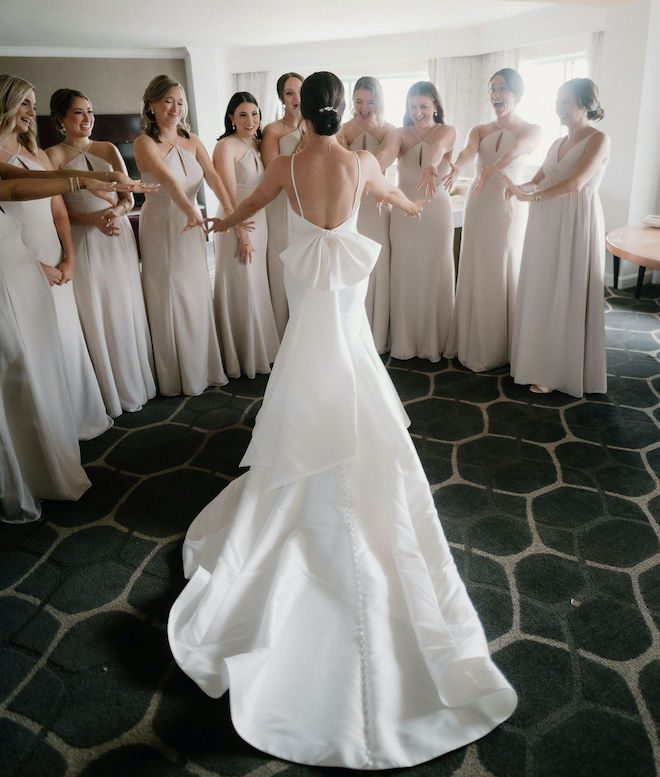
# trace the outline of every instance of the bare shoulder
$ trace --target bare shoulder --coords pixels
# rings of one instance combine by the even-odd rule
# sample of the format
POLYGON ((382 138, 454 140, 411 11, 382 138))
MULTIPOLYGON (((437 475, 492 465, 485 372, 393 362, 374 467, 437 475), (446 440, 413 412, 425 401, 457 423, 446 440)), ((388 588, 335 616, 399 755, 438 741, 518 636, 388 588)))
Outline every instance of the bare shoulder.
POLYGON ((67 162, 67 157, 65 150, 60 144, 46 148, 45 152, 51 163, 56 169, 67 162))
POLYGON ((280 119, 266 125, 263 130, 263 139, 277 141, 286 134, 286 129, 280 119))
POLYGON ((586 145, 586 150, 594 154, 600 154, 604 155, 609 153, 610 147, 610 139, 607 134, 599 130, 594 129, 591 135, 589 135, 586 145))

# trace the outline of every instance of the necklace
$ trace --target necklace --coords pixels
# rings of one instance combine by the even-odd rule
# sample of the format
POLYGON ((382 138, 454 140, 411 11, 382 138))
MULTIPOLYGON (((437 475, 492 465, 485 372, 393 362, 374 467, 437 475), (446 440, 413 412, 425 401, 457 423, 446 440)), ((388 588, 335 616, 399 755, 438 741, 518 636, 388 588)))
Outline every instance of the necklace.
POLYGON ((281 120, 284 124, 290 126, 294 128, 297 128, 298 124, 295 122, 288 121, 284 115, 281 120))
POLYGON ((426 134, 423 138, 419 136, 414 127, 414 125, 410 125, 411 130, 419 142, 425 142, 428 138, 435 130, 439 125, 434 124, 426 134))

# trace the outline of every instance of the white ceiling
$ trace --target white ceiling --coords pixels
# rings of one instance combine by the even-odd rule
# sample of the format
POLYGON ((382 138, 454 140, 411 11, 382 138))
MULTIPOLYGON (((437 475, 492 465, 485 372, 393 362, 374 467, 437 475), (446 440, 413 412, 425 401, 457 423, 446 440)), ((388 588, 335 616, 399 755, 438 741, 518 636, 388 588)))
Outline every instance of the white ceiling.
MULTIPOLYGON (((219 45, 229 48, 275 45, 367 37, 397 33, 411 33, 486 24, 543 7, 544 2, 527 2, 523 0, 319 0, 186 0, 4 0, 0 28, 0 47, 113 49, 177 48, 198 45, 219 45)), ((594 4, 610 4, 621 0, 591 0, 594 4)))

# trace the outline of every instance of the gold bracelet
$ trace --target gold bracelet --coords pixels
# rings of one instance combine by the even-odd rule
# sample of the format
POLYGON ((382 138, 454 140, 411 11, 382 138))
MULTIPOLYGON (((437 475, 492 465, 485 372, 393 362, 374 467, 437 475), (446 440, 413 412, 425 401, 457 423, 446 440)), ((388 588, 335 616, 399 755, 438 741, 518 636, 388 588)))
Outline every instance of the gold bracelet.
POLYGON ((106 182, 110 182, 111 180, 110 175, 110 171, 105 171, 105 180, 106 182))
POLYGON ((80 185, 79 178, 77 177, 71 177, 70 179, 69 177, 70 190, 71 192, 75 192, 80 191, 80 185))

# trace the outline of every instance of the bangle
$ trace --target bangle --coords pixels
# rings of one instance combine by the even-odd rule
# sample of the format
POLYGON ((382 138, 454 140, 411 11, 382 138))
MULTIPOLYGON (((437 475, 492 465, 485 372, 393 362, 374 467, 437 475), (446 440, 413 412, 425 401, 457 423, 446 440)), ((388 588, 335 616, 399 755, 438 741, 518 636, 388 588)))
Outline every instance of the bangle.
POLYGON ((105 171, 105 180, 106 182, 110 182, 111 178, 110 177, 110 171, 105 171))
POLYGON ((77 177, 70 177, 69 180, 70 190, 71 192, 75 192, 80 191, 81 188, 79 178, 77 177))

